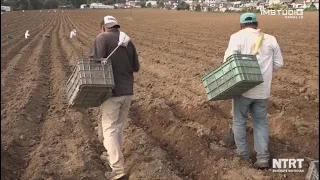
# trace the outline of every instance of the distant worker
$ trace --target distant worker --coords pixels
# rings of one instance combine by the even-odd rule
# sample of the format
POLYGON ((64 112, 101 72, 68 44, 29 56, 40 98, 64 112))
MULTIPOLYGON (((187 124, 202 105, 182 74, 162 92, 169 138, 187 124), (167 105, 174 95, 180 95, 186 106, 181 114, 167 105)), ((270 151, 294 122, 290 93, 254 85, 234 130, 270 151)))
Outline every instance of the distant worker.
POLYGON ((268 151, 269 135, 269 126, 266 118, 267 112, 267 104, 270 93, 272 77, 273 72, 279 69, 283 66, 283 59, 281 51, 276 39, 274 36, 267 34, 263 34, 258 28, 258 24, 256 15, 252 13, 243 13, 240 18, 240 26, 241 30, 235 34, 231 35, 228 47, 225 53, 224 62, 231 54, 252 54, 252 51, 261 34, 263 37, 262 42, 256 54, 263 78, 263 83, 262 83, 247 91, 241 95, 233 99, 233 104, 232 108, 233 112, 233 124, 234 138, 237 149, 236 150, 237 154, 244 159, 250 161, 249 156, 249 150, 246 138, 246 131, 247 113, 249 112, 252 118, 253 124, 254 148, 257 153, 257 160, 253 166, 260 169, 268 168, 270 155, 268 151))
POLYGON ((120 26, 115 18, 111 16, 105 16, 101 24, 102 33, 99 34, 94 41, 92 48, 92 52, 91 57, 100 59, 101 58, 105 58, 119 45, 121 45, 113 54, 110 59, 112 64, 115 87, 112 92, 113 96, 109 98, 101 105, 102 114, 101 125, 101 129, 99 130, 99 137, 103 136, 102 140, 107 152, 102 155, 101 159, 106 161, 111 167, 112 171, 105 174, 108 179, 114 180, 125 176, 124 158, 122 153, 123 141, 123 134, 124 124, 127 118, 133 96, 133 88, 134 78, 133 73, 139 71, 139 62, 136 50, 134 45, 128 36, 124 33, 119 31, 120 26))
POLYGON ((26 30, 25 35, 25 39, 28 39, 30 37, 29 30, 26 30))
POLYGON ((76 30, 74 28, 70 33, 70 38, 76 38, 76 30))

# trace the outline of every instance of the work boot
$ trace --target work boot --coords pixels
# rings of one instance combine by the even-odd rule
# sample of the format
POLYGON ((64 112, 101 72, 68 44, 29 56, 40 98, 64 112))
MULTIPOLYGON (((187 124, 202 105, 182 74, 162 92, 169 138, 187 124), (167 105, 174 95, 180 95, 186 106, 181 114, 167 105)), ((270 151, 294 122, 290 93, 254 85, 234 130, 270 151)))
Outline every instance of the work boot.
POLYGON ((110 172, 106 172, 105 175, 106 176, 108 180, 118 180, 126 175, 124 172, 120 172, 112 171, 110 172))
POLYGON ((269 162, 267 161, 256 161, 253 166, 254 168, 259 169, 265 169, 269 168, 269 162))

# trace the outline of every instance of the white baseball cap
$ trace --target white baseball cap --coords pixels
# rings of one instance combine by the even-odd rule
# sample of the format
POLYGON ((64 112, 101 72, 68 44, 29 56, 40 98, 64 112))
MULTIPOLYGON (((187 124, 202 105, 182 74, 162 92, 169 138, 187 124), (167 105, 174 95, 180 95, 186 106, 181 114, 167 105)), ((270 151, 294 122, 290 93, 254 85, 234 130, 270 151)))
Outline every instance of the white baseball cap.
POLYGON ((103 20, 103 24, 108 28, 110 28, 117 25, 119 26, 119 25, 116 19, 112 16, 105 16, 103 20))

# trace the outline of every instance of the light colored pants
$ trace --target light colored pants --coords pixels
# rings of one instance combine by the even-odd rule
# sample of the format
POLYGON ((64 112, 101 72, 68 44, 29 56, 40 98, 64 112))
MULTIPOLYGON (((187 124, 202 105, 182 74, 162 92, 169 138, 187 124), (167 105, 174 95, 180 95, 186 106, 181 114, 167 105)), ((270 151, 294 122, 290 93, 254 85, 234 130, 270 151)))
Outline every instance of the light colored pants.
POLYGON ((124 172, 124 160, 122 152, 123 140, 123 136, 124 122, 126 121, 129 111, 132 99, 132 96, 123 96, 119 97, 112 97, 108 99, 101 105, 102 115, 101 128, 99 131, 100 141, 101 139, 101 129, 103 136, 103 144, 107 151, 109 158, 109 162, 111 167, 113 171, 120 173, 124 172))
POLYGON ((253 124, 254 146, 255 150, 257 153, 257 161, 264 162, 268 161, 270 156, 268 152, 269 128, 266 117, 267 113, 267 105, 268 99, 252 99, 241 96, 239 96, 233 99, 233 127, 235 143, 237 147, 237 152, 241 157, 248 158, 249 156, 249 150, 247 142, 246 132, 247 124, 247 114, 249 111, 252 118, 253 124))

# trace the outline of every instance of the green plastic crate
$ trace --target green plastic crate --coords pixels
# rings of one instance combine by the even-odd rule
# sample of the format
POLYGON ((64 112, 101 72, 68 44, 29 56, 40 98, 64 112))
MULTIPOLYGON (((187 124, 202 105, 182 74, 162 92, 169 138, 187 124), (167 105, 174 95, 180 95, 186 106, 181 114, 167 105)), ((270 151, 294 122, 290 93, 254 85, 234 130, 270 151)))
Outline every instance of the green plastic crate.
POLYGON ((250 89, 263 82, 261 71, 257 60, 255 55, 235 54, 230 56, 229 56, 225 62, 217 68, 211 72, 201 76, 202 82, 205 88, 207 94, 208 100, 212 101, 219 100, 233 99, 236 96, 240 95, 250 89))
POLYGON ((310 162, 309 168, 306 176, 306 180, 319 180, 319 161, 317 160, 315 161, 310 162))

